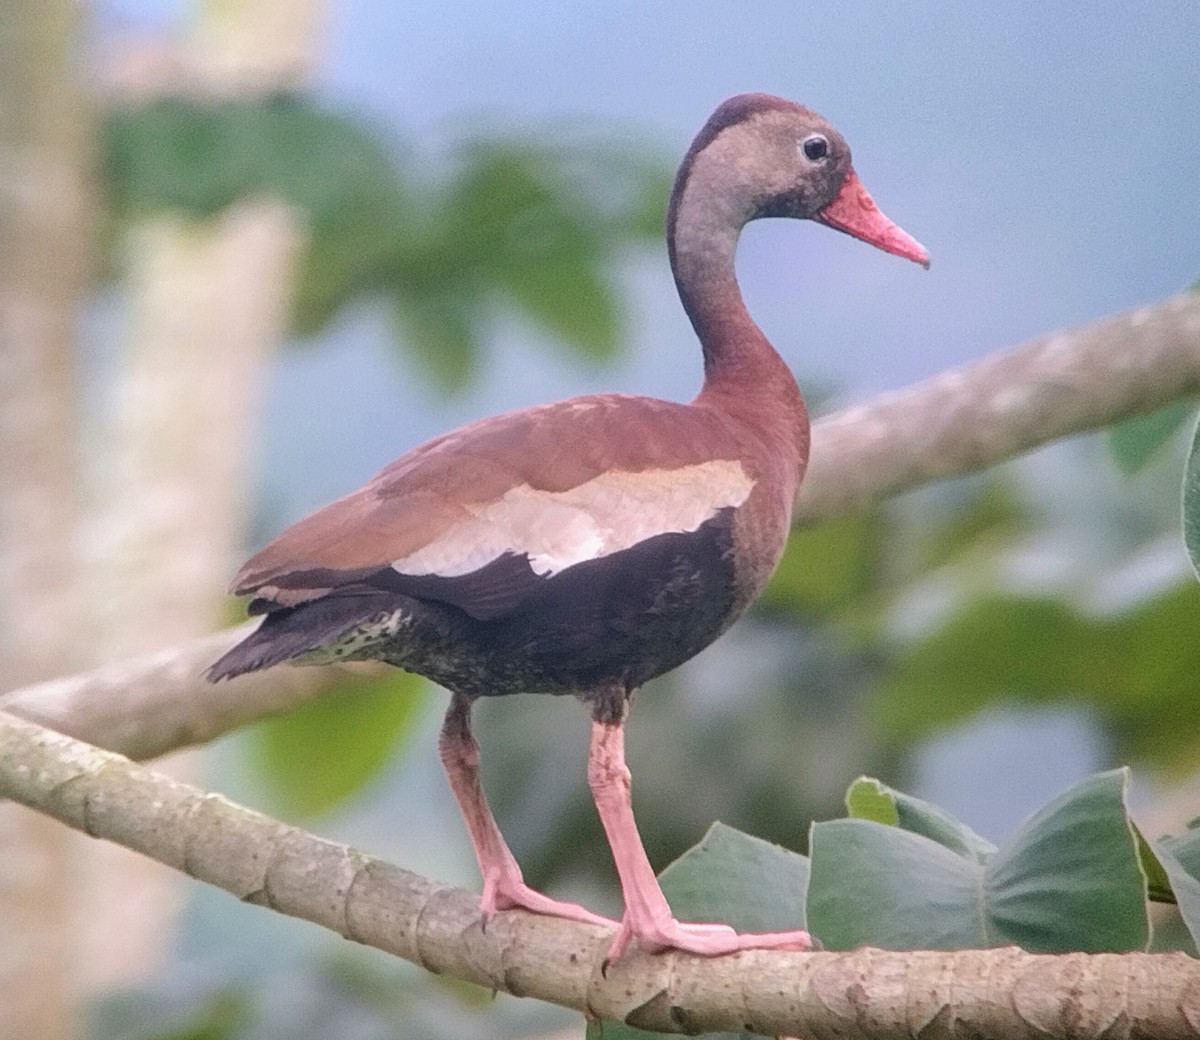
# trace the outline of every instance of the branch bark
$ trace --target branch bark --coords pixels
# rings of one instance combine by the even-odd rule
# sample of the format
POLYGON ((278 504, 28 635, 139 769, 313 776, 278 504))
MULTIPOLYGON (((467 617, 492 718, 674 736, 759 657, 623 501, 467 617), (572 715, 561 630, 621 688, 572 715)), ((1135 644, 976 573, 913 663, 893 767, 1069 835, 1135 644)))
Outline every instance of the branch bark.
POLYGON ((1200 293, 1193 291, 1077 328, 1055 332, 944 373, 906 389, 881 395, 823 419, 814 425, 811 465, 797 499, 795 521, 805 522, 854 511, 887 496, 941 478, 985 468, 1065 435, 1098 428, 1131 415, 1147 412, 1189 394, 1200 393, 1200 293))
POLYGON ((742 1031, 823 1039, 851 1035, 869 1038, 990 1036, 1000 1038, 1120 1038, 1150 1036, 1166 1040, 1200 1037, 1200 964, 1183 954, 1033 955, 1011 948, 976 951, 902 953, 865 949, 844 953, 750 952, 723 958, 634 954, 601 972, 609 937, 606 929, 516 912, 502 913, 482 929, 474 895, 436 883, 355 850, 331 843, 43 727, 0 713, 0 792, 94 836, 118 842, 247 901, 314 922, 346 937, 404 958, 433 971, 659 1032, 742 1031))
POLYGON ((284 668, 245 676, 235 681, 213 685, 202 674, 215 659, 247 635, 258 623, 249 623, 183 645, 153 652, 78 674, 25 687, 0 698, 0 709, 139 761, 154 758, 183 747, 201 745, 251 722, 299 707, 348 677, 378 675, 384 665, 335 665, 319 668, 284 668))

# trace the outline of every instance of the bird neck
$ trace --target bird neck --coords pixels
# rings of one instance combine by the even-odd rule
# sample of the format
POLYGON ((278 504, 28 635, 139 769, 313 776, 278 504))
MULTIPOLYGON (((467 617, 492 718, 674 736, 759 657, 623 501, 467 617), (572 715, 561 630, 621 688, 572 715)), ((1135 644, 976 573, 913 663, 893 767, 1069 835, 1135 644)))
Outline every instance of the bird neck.
POLYGON ((672 269, 681 301, 700 341, 704 355, 705 381, 699 399, 719 404, 726 410, 760 416, 760 422, 775 416, 791 427, 808 426, 803 400, 792 373, 748 313, 737 282, 734 260, 741 229, 751 214, 721 190, 707 190, 703 178, 696 184, 699 163, 682 172, 673 195, 668 221, 668 246, 672 269))

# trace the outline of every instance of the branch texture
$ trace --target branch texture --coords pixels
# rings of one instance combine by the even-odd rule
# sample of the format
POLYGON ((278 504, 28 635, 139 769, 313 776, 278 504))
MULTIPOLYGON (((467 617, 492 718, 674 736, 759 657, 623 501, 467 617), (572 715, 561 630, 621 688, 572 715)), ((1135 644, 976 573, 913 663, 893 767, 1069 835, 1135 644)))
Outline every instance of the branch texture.
POLYGON ((157 651, 87 672, 33 685, 0 697, 0 709, 137 760, 151 759, 185 746, 201 745, 253 721, 301 706, 349 675, 377 675, 382 665, 335 665, 318 668, 283 668, 245 676, 232 683, 209 684, 203 673, 212 662, 257 626, 254 622, 179 646, 157 651))
POLYGON ((805 522, 853 511, 889 495, 938 479, 995 464, 1062 436, 1101 427, 1125 417, 1152 410, 1187 394, 1200 393, 1200 292, 1185 292, 1158 303, 1070 330, 1056 332, 939 375, 915 386, 876 397, 823 419, 814 425, 811 465, 797 499, 796 521, 805 522))
POLYGON ((0 712, 0 796, 10 797, 92 835, 120 843, 250 902, 308 920, 436 972, 662 1032, 747 1031, 767 1035, 799 1035, 818 1040, 854 1035, 869 1038, 990 1036, 1000 1038, 1200 1038, 1200 964, 1184 955, 1032 955, 1010 948, 981 951, 898 953, 867 949, 844 953, 749 952, 713 960, 676 954, 628 956, 602 974, 599 968, 610 938, 604 929, 517 912, 501 913, 483 930, 474 895, 446 887, 346 847, 336 845, 43 727, 0 712))

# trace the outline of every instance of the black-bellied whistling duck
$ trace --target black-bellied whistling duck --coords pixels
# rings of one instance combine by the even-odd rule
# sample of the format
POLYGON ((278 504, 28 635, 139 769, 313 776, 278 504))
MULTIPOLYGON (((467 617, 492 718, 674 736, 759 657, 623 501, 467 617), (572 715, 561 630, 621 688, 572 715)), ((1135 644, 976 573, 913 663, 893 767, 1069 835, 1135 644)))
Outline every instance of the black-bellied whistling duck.
POLYGON ((483 878, 482 914, 515 907, 582 921, 605 922, 580 906, 551 899, 527 887, 483 796, 469 714, 476 698, 527 692, 575 695, 593 716, 587 776, 619 873, 626 908, 608 955, 618 958, 632 940, 650 952, 674 948, 710 956, 748 948, 808 948, 807 932, 738 934, 726 925, 680 924, 669 911, 635 827, 622 729, 633 690, 690 658, 720 635, 760 592, 780 557, 809 448, 809 419, 794 377, 745 310, 735 277, 734 256, 740 229, 751 219, 774 216, 813 219, 928 267, 927 251, 881 213, 858 180, 845 141, 822 117, 790 100, 749 93, 723 102, 692 143, 675 180, 666 222, 670 259, 680 297, 703 348, 705 381, 690 405, 618 393, 581 397, 481 420, 424 443, 391 464, 362 488, 297 522, 248 561, 235 578, 234 592, 253 595, 250 613, 266 615, 259 629, 211 666, 213 681, 287 661, 305 664, 374 658, 421 674, 452 691, 438 750, 471 836, 483 878))

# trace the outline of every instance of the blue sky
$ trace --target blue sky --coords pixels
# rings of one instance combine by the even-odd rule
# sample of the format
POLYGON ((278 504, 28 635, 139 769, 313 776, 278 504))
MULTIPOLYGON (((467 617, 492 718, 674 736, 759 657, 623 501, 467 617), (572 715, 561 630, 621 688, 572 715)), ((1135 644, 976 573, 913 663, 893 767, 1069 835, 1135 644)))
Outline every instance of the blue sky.
MULTIPOLYGON (((577 126, 625 129, 673 160, 719 100, 742 90, 768 90, 812 105, 836 123, 851 142, 860 175, 885 210, 932 251, 929 273, 823 229, 781 221, 759 222, 745 234, 738 266, 750 308, 793 368, 852 397, 902 385, 1037 334, 1164 297, 1200 278, 1200 6, 1191 0, 1086 5, 905 3, 689 2, 530 5, 462 0, 346 0, 330 7, 327 44, 314 89, 395 129, 398 141, 434 145, 465 119, 483 115, 513 127, 577 126)), ((294 354, 283 362, 269 403, 264 463, 274 492, 292 488, 278 508, 291 516, 355 485, 402 449, 456 421, 557 396, 606 388, 687 398, 698 385, 699 359, 659 250, 630 260, 627 276, 635 314, 626 362, 599 372, 561 358, 526 328, 501 323, 484 386, 452 403, 435 398, 389 349, 387 327, 360 315, 339 324, 325 352, 294 354), (315 395, 347 412, 328 429, 297 429, 288 416, 315 413, 304 401, 315 395), (331 470, 311 465, 317 448, 343 461, 331 470)), ((122 0, 99 7, 100 29, 182 26, 189 5, 122 0)))

